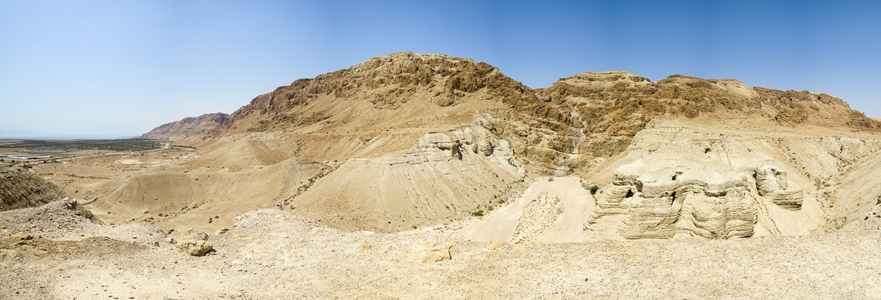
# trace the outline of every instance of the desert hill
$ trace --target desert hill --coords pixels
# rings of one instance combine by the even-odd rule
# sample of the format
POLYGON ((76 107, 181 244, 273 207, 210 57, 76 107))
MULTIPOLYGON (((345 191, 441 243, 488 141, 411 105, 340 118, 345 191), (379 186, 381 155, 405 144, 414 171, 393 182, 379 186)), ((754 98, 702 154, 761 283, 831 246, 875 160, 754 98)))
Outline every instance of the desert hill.
POLYGON ((375 58, 347 69, 321 75, 311 79, 301 79, 256 98, 230 116, 230 121, 208 134, 207 138, 215 139, 232 134, 255 133, 273 133, 286 139, 301 141, 324 146, 333 145, 333 151, 311 150, 318 147, 301 147, 301 157, 312 160, 336 160, 357 157, 374 157, 392 153, 400 153, 412 149, 417 138, 429 132, 450 130, 479 123, 493 134, 511 141, 515 153, 526 162, 530 170, 541 171, 553 170, 555 159, 561 155, 554 148, 527 142, 527 136, 554 144, 570 140, 576 133, 570 128, 580 126, 566 114, 560 112, 547 103, 538 100, 533 90, 506 76, 493 66, 467 59, 435 54, 398 53, 375 58))
POLYGON ((584 73, 561 79, 545 89, 539 89, 535 92, 544 100, 553 104, 557 109, 579 117, 582 122, 588 142, 580 146, 581 153, 589 153, 593 156, 602 157, 612 156, 624 150, 634 136, 653 120, 662 119, 690 119, 699 118, 717 120, 767 120, 783 126, 812 125, 874 131, 881 129, 881 122, 868 118, 862 113, 851 109, 843 100, 827 94, 804 91, 782 91, 757 87, 752 88, 734 79, 711 80, 679 75, 672 75, 655 83, 644 77, 621 71, 584 73))
POLYGON ((865 215, 869 206, 846 210, 868 200, 838 195, 863 195, 881 189, 878 184, 862 182, 856 172, 872 172, 879 144, 874 134, 880 124, 849 108, 843 100, 824 94, 754 88, 735 80, 708 80, 677 75, 655 82, 627 72, 586 73, 564 78, 545 89, 532 90, 487 64, 438 54, 395 53, 310 79, 301 79, 252 100, 211 131, 187 140, 199 150, 186 153, 163 151, 163 157, 138 160, 144 171, 82 187, 95 202, 88 206, 100 216, 122 221, 142 219, 167 229, 186 227, 210 231, 233 223, 232 217, 256 208, 276 206, 340 229, 398 232, 491 212, 516 200, 527 213, 513 211, 511 216, 536 216, 520 242, 543 236, 547 228, 564 228, 572 241, 600 238, 667 238, 679 235, 713 238, 801 234, 823 231, 865 215), (599 187, 595 203, 563 199, 550 192, 526 200, 524 190, 538 177, 576 175, 585 180, 563 181, 571 185, 595 184, 599 187), (584 211, 564 216, 566 206, 584 211))
POLYGON ((208 135, 214 138, 235 133, 254 132, 269 132, 296 139, 307 133, 312 144, 320 133, 323 145, 333 144, 335 151, 303 152, 309 159, 330 161, 355 157, 368 157, 411 149, 413 142, 421 133, 480 123, 497 137, 509 141, 516 157, 524 163, 524 168, 535 174, 552 174, 593 167, 591 161, 596 157, 610 157, 622 152, 632 137, 654 119, 691 119, 700 117, 718 120, 744 119, 767 120, 784 126, 813 125, 825 127, 836 126, 858 130, 878 130, 881 124, 852 109, 842 100, 833 96, 802 91, 782 91, 748 86, 737 80, 712 80, 676 75, 654 82, 640 76, 621 71, 580 74, 560 80, 548 88, 533 90, 505 76, 495 67, 465 59, 446 56, 399 53, 376 58, 348 69, 321 75, 313 79, 302 79, 258 97, 231 115, 231 122, 208 135))
POLYGON ((54 201, 59 200, 68 196, 59 187, 41 177, 37 174, 21 166, 12 166, 0 164, 0 211, 4 211, 39 206, 54 201))
POLYGON ((229 115, 222 113, 210 113, 195 117, 189 117, 176 121, 171 122, 158 126, 149 132, 142 135, 143 138, 159 140, 170 140, 179 141, 191 136, 205 133, 226 122, 229 115))

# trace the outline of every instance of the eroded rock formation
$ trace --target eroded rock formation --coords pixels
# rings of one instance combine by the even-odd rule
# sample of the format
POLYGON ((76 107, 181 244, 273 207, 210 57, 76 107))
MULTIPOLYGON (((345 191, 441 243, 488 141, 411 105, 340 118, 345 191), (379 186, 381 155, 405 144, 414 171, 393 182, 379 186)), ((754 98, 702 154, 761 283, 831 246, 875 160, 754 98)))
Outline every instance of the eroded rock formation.
POLYGON ((817 202, 811 197, 809 210, 802 210, 806 200, 804 187, 814 188, 799 174, 795 182, 782 164, 774 158, 778 150, 761 147, 768 142, 763 138, 728 136, 723 139, 709 138, 704 134, 672 128, 659 127, 640 132, 631 148, 631 154, 611 172, 611 181, 598 192, 596 218, 591 226, 600 228, 605 221, 607 228, 628 239, 649 238, 671 238, 678 235, 720 239, 752 236, 758 232, 774 235, 808 231, 821 225, 823 221, 816 209, 817 202), (789 222, 782 219, 802 219, 802 222, 789 222), (619 227, 608 223, 621 222, 619 227))
POLYGON ((615 179, 598 202, 598 216, 624 214, 628 217, 625 221, 626 227, 619 233, 626 238, 669 238, 678 234, 695 235, 707 238, 722 239, 753 236, 759 207, 765 201, 770 201, 777 205, 791 209, 799 209, 803 200, 801 190, 796 188, 786 189, 789 184, 783 171, 773 166, 766 166, 752 170, 693 169, 688 167, 672 167, 657 169, 648 168, 642 161, 620 167, 616 172, 615 179))

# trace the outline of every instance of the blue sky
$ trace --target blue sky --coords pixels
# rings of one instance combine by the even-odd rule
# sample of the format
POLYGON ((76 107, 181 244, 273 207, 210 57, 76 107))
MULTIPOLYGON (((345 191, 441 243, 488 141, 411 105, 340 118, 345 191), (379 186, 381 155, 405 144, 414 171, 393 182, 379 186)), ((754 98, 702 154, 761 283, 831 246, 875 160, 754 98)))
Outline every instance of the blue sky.
POLYGON ((342 69, 374 57, 396 52, 438 53, 471 58, 499 67, 505 74, 533 88, 547 87, 557 79, 588 71, 626 70, 656 80, 675 74, 712 78, 736 78, 752 86, 825 92, 840 97, 871 117, 881 117, 881 1, 512 1, 301 1, 0 1, 0 136, 119 137, 139 135, 165 122, 211 112, 231 112, 249 102, 253 97, 302 78, 342 69))

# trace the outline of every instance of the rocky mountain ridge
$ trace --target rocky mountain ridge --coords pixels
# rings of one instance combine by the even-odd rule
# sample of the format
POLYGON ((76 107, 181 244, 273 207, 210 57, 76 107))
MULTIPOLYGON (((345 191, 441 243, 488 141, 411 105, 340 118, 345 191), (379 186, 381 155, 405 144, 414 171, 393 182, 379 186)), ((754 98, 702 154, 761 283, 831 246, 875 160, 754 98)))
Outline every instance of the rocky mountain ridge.
POLYGON ((168 140, 179 141, 194 135, 206 133, 227 121, 229 114, 219 113, 213 113, 205 114, 195 117, 189 117, 176 121, 171 122, 158 126, 149 132, 142 135, 143 138, 159 140, 168 140))
MULTIPOLYGON (((397 53, 375 58, 347 69, 299 80, 256 98, 230 116, 230 122, 219 127, 207 137, 216 139, 225 135, 250 132, 276 132, 291 135, 302 133, 320 133, 340 136, 367 131, 376 132, 370 138, 421 128, 444 129, 479 123, 498 137, 509 141, 517 157, 523 161, 527 169, 537 174, 553 174, 561 170, 575 170, 589 167, 594 157, 611 157, 624 150, 634 135, 654 119, 685 118, 741 119, 748 118, 771 121, 784 126, 812 125, 845 127, 857 130, 879 130, 881 124, 852 109, 841 99, 825 94, 816 94, 805 91, 782 91, 748 86, 737 80, 710 80, 677 75, 653 82, 644 77, 622 71, 585 73, 561 79, 548 88, 532 89, 506 76, 493 66, 472 60, 436 54, 397 53)), ((389 150, 402 151, 411 148, 413 144, 404 142, 389 150)), ((419 136, 407 136, 411 142, 419 136)))

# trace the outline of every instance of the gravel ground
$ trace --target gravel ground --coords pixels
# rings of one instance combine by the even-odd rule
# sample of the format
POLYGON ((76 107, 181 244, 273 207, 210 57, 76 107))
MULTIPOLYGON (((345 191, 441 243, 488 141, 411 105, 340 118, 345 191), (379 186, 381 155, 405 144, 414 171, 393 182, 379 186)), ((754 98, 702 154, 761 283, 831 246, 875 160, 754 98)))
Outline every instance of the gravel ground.
POLYGON ((716 241, 699 239, 619 241, 549 244, 518 244, 488 250, 486 244, 452 239, 464 223, 396 234, 375 234, 368 232, 342 232, 288 212, 266 209, 253 211, 240 216, 235 226, 209 235, 215 251, 200 257, 190 256, 147 225, 103 226, 78 215, 64 203, 56 202, 26 213, 0 212, 0 221, 6 229, 0 239, 0 299, 241 299, 359 298, 364 299, 412 298, 431 299, 471 298, 526 298, 559 299, 583 298, 698 299, 766 298, 783 299, 881 299, 881 232, 875 219, 854 224, 840 231, 820 235, 716 241), (10 232, 23 228, 39 229, 30 240, 10 232), (50 230, 57 222, 66 222, 66 226, 50 230))

